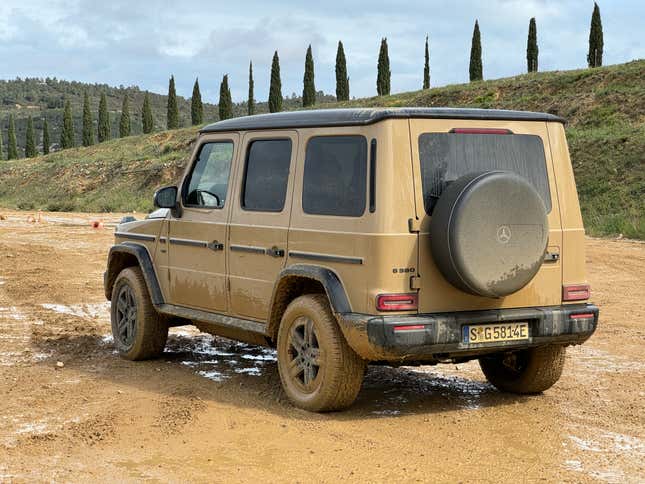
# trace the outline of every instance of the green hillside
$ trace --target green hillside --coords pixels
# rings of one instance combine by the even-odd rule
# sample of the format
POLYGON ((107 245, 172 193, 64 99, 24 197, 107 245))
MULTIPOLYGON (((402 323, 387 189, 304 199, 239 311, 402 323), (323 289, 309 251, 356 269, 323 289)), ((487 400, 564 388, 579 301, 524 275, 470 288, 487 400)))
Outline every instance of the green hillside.
MULTIPOLYGON (((23 153, 28 116, 33 116, 38 148, 42 153, 42 131, 43 121, 47 119, 50 131, 50 139, 52 143, 59 143, 65 101, 69 100, 72 108, 74 123, 76 144, 80 144, 82 136, 82 108, 84 92, 88 93, 92 109, 95 132, 97 128, 98 106, 101 93, 105 92, 111 121, 112 138, 117 137, 123 97, 127 94, 130 101, 130 115, 133 134, 142 134, 141 110, 145 93, 136 86, 126 87, 113 87, 103 84, 91 84, 47 78, 26 78, 28 79, 0 80, 0 134, 3 138, 3 150, 0 154, 0 159, 6 159, 8 119, 10 114, 14 114, 19 152, 23 153)), ((162 130, 166 128, 167 96, 150 93, 150 99, 154 122, 155 130, 162 130)), ((190 100, 177 96, 180 118, 180 126, 189 126, 191 121, 190 100)), ((215 122, 218 118, 218 106, 204 102, 204 120, 215 122)), ((294 109, 302 104, 300 98, 293 96, 285 100, 285 108, 294 109)), ((240 116, 246 114, 246 102, 233 105, 234 114, 240 116)), ((267 103, 257 103, 256 108, 257 113, 268 112, 267 103)), ((321 101, 329 101, 335 98, 319 92, 316 97, 321 101)), ((206 80, 202 80, 201 87, 205 87, 206 80)), ((219 85, 219 80, 212 83, 219 85)))
MULTIPOLYGON (((568 118, 567 133, 587 230, 594 235, 616 235, 645 239, 645 59, 624 64, 594 69, 529 74, 510 78, 357 100, 344 103, 326 103, 321 107, 378 106, 430 106, 475 107, 546 111, 568 118)), ((87 148, 76 148, 29 160, 0 162, 0 206, 36 209, 93 211, 146 210, 151 209, 151 194, 156 187, 178 179, 187 158, 197 130, 193 127, 130 137, 87 148)))

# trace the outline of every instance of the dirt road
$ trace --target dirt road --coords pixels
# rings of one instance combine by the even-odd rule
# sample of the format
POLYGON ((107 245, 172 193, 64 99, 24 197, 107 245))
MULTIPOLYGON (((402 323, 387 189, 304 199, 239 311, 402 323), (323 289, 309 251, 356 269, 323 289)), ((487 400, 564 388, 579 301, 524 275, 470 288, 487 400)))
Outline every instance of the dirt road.
POLYGON ((136 364, 119 359, 111 344, 108 307, 102 292, 102 274, 113 228, 91 229, 89 222, 98 217, 85 214, 44 214, 42 223, 27 223, 27 213, 0 210, 8 218, 0 223, 0 481, 56 480, 61 481, 117 480, 204 481, 413 481, 586 481, 645 482, 645 304, 645 243, 588 239, 587 254, 594 299, 601 307, 601 327, 585 346, 569 348, 564 376, 554 388, 539 396, 527 398, 501 394, 486 383, 476 363, 422 368, 370 368, 357 403, 347 412, 323 415, 311 414, 292 408, 281 393, 273 351, 210 337, 188 328, 173 328, 164 359, 136 364))

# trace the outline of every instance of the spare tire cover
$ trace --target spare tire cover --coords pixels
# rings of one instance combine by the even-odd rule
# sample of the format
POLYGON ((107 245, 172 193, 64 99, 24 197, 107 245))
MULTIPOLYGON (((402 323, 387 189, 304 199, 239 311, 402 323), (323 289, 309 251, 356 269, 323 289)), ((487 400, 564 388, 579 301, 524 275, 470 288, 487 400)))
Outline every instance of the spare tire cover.
POLYGON ((535 188, 524 178, 512 172, 504 171, 491 171, 465 175, 449 185, 443 192, 434 209, 430 226, 430 236, 432 255, 437 266, 445 278, 458 289, 476 295, 498 298, 517 292, 533 279, 544 260, 548 237, 548 225, 545 204, 535 188))

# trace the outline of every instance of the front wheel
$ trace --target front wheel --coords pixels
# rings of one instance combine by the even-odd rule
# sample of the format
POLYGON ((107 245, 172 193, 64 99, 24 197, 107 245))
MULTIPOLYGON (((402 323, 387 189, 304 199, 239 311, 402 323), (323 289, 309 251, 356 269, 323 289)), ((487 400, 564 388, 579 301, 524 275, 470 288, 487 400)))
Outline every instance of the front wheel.
POLYGON ((157 357, 162 354, 166 343, 168 332, 168 326, 165 319, 155 310, 150 299, 144 277, 139 267, 129 267, 122 270, 117 277, 112 291, 111 304, 111 324, 115 347, 123 358, 131 360, 143 360, 157 357))
POLYGON ((520 394, 533 394, 543 392, 555 384, 561 376, 565 360, 565 346, 552 345, 505 353, 482 356, 479 360, 481 369, 489 382, 502 391, 520 394))
POLYGON ((277 351, 279 373, 285 393, 295 405, 306 410, 320 412, 344 409, 353 403, 361 387, 366 364, 348 345, 332 313, 325 295, 314 294, 298 297, 289 304, 282 318, 278 333, 277 351))

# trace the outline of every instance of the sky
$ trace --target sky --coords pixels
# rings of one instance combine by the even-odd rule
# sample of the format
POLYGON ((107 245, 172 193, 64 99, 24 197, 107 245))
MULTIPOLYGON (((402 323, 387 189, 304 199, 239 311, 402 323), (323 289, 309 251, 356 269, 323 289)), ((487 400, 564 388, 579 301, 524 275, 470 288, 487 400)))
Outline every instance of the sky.
MULTIPOLYGON (((303 1, 265 1, 75 0, 0 0, 0 80, 21 77, 56 77, 61 79, 131 86, 166 94, 169 75, 174 74, 179 95, 190 97, 195 77, 199 77, 203 100, 217 103, 222 75, 228 74, 234 101, 244 101, 248 94, 248 64, 253 61, 256 100, 267 100, 271 60, 274 50, 279 50, 283 95, 301 94, 306 47, 311 43, 314 55, 316 89, 335 94, 334 65, 338 40, 342 40, 347 58, 351 97, 363 97, 376 95, 376 66, 381 37, 388 37, 393 93, 420 89, 422 83, 425 35, 429 35, 431 86, 467 82, 470 45, 475 18, 479 20, 482 42, 484 79, 513 76, 526 71, 525 51, 529 19, 536 16, 540 70, 564 70, 585 67, 593 1, 553 0, 489 0, 353 1, 349 0, 303 1)), ((645 0, 603 0, 599 2, 604 30, 604 65, 608 65, 645 57, 643 29, 645 22, 645 0)))

